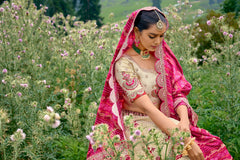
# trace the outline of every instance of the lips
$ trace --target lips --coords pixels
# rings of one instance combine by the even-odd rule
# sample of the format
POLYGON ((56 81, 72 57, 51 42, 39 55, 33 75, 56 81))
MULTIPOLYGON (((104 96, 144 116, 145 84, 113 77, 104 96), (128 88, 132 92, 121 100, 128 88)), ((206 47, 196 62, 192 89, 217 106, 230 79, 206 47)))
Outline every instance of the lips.
POLYGON ((152 48, 156 49, 158 47, 156 46, 152 46, 152 48))

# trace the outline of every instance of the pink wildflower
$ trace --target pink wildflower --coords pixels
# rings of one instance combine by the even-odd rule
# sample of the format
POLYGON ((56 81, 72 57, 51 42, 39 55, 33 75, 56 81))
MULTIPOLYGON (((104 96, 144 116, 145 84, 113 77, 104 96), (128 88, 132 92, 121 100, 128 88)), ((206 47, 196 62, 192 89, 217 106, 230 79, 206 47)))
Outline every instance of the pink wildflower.
POLYGON ((221 20, 225 17, 221 16, 217 19, 221 20))
POLYGON ((59 114, 57 113, 55 113, 55 118, 56 120, 60 120, 61 118, 59 114))
POLYGON ((7 69, 3 69, 2 72, 3 73, 7 73, 7 69))
POLYGON ((26 137, 26 134, 25 133, 21 133, 21 134, 23 141, 26 137))
POLYGON ((92 126, 92 130, 94 131, 95 127, 96 126, 92 126))
POLYGON ((3 82, 1 83, 6 84, 6 81, 4 80, 1 81, 3 82))
POLYGON ((46 115, 42 118, 47 122, 49 122, 51 118, 49 115, 46 115))
POLYGON ((194 63, 197 63, 198 61, 195 57, 193 60, 194 63))
POLYGON ((52 124, 52 128, 57 128, 60 124, 61 123, 60 120, 55 120, 55 122, 56 123, 52 124))
POLYGON ((21 129, 17 129, 17 131, 15 132, 23 133, 23 130, 21 129))
POLYGON ((21 87, 23 87, 27 88, 28 86, 28 84, 20 84, 21 87))
POLYGON ((45 84, 46 84, 46 80, 41 81, 45 84))
POLYGON ((0 10, 0 12, 4 12, 4 8, 1 7, 0 10))
POLYGON ((90 142, 92 139, 90 135, 87 135, 86 137, 90 142))
POLYGON ((93 56, 94 54, 94 52, 92 52, 91 51, 90 56, 93 56))
POLYGON ((100 70, 101 68, 101 66, 96 66, 95 68, 96 70, 100 70))
POLYGON ((135 139, 133 135, 132 135, 128 138, 133 142, 135 142, 135 139))
POLYGON ((207 22, 207 25, 211 26, 209 25, 211 25, 211 21, 209 19, 207 22))
POLYGON ((16 94, 20 97, 23 95, 21 94, 23 93, 19 92, 16 94))
POLYGON ((214 62, 218 61, 217 60, 217 58, 215 57, 211 60, 214 62))
POLYGON ((233 38, 233 35, 231 34, 229 34, 229 38, 233 38))
POLYGON ((141 135, 141 131, 140 130, 136 130, 134 133, 136 134, 134 135, 140 136, 141 135))
POLYGON ((224 37, 225 36, 229 34, 227 32, 223 32, 224 37))
POLYGON ((42 64, 38 64, 37 66, 41 68, 42 68, 42 64))
POLYGON ((228 73, 225 75, 230 76, 230 72, 226 72, 228 73))
POLYGON ((92 91, 92 88, 90 87, 87 88, 88 91, 92 91))
POLYGON ((10 136, 11 141, 15 141, 15 136, 13 135, 10 136))
POLYGON ((47 111, 51 113, 55 111, 54 110, 51 106, 47 106, 47 111))

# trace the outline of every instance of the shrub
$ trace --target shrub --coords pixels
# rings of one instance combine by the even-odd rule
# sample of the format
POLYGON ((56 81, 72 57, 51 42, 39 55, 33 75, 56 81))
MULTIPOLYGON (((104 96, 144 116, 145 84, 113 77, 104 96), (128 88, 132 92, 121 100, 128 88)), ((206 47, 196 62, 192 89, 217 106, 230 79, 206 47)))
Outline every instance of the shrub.
MULTIPOLYGON (((235 14, 233 13, 228 13, 224 15, 220 13, 210 10, 207 14, 195 21, 196 25, 193 29, 192 34, 195 38, 193 39, 192 43, 194 47, 198 46, 196 53, 197 57, 200 58, 205 55, 206 57, 206 52, 203 52, 207 49, 211 49, 215 47, 214 45, 217 43, 221 44, 225 41, 223 33, 229 31, 231 33, 235 32, 235 31, 239 30, 239 25, 238 27, 237 19, 234 18, 235 14), (226 28, 230 29, 227 31, 226 28)), ((217 52, 220 52, 219 48, 217 52)))

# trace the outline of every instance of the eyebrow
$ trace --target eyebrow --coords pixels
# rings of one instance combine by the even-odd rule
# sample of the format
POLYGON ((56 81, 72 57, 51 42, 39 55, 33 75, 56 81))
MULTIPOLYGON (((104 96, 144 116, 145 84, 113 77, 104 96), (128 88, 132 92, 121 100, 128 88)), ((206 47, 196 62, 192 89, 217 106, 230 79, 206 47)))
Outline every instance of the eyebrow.
MULTIPOLYGON (((159 35, 159 34, 152 33, 148 33, 151 34, 155 36, 159 35)), ((166 33, 167 32, 165 32, 160 35, 164 35, 166 33)))

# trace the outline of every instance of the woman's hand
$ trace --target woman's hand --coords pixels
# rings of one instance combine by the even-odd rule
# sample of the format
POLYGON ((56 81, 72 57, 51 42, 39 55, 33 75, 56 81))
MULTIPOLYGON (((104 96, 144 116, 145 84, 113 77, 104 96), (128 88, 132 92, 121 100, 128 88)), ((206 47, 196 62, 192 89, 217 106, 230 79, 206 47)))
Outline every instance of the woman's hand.
POLYGON ((178 127, 181 131, 190 132, 190 124, 189 120, 180 120, 179 124, 178 122, 178 127))
POLYGON ((188 150, 188 155, 190 159, 191 160, 205 160, 204 155, 203 157, 203 153, 197 143, 194 142, 194 144, 193 142, 191 146, 192 148, 188 150))

